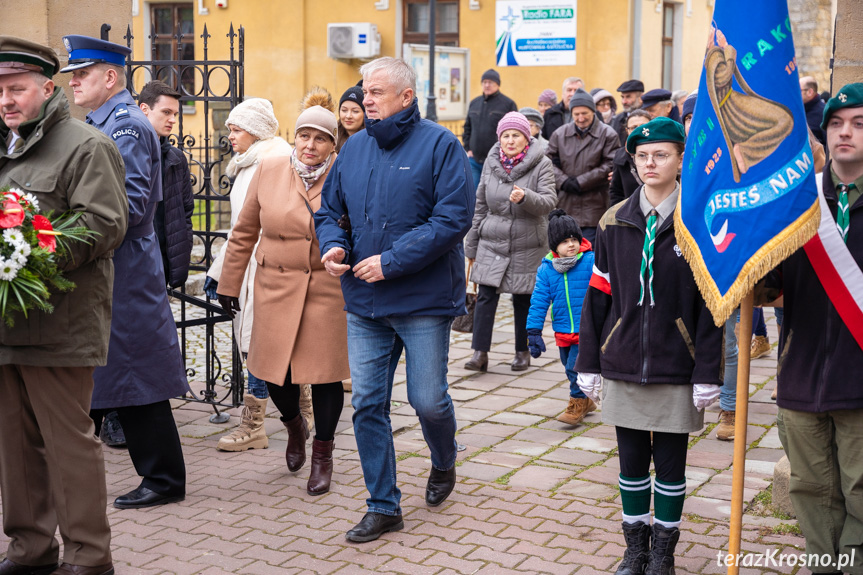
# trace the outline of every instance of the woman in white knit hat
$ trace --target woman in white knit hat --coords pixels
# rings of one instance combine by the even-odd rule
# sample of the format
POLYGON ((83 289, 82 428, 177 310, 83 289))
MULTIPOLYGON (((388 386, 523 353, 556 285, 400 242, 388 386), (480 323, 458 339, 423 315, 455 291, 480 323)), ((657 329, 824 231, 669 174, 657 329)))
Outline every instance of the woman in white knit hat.
POLYGON ((310 434, 306 423, 300 412, 300 384, 311 384, 315 425, 311 471, 307 486, 308 494, 319 495, 329 491, 333 467, 334 435, 344 403, 342 381, 350 376, 347 357, 347 324, 340 280, 328 274, 322 263, 312 215, 320 208, 322 188, 336 157, 337 119, 332 112, 316 104, 301 113, 296 123, 295 148, 292 156, 263 160, 248 189, 248 197, 228 242, 218 295, 219 302, 228 314, 243 310, 239 297, 243 284, 243 273, 249 261, 257 260, 258 266, 255 282, 255 316, 248 360, 249 370, 266 383, 288 433, 286 460, 289 471, 297 472, 306 461, 306 441, 310 434))
MULTIPOLYGON (((249 98, 232 109, 225 123, 230 132, 228 138, 235 154, 229 162, 225 173, 234 181, 230 192, 231 214, 231 229, 235 225, 246 198, 248 187, 262 159, 270 157, 290 156, 293 148, 282 138, 275 135, 279 125, 270 102, 262 98, 249 98)), ((244 407, 240 425, 229 434, 219 439, 218 448, 225 451, 241 451, 249 449, 268 447, 268 438, 265 432, 263 422, 269 395, 265 382, 255 377, 254 372, 248 372, 248 390, 244 397, 244 407)), ((256 265, 253 257, 246 269, 240 299, 242 311, 235 316, 233 324, 237 344, 244 357, 248 354, 252 329, 254 284, 256 265)), ((223 249, 215 259, 207 274, 204 288, 210 299, 217 299, 216 291, 221 274, 225 253, 223 249)))

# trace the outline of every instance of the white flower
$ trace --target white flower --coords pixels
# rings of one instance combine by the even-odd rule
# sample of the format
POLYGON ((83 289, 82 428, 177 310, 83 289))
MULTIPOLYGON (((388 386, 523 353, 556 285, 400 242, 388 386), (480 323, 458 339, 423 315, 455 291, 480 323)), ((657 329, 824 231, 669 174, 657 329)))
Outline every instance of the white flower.
POLYGON ((29 245, 25 243, 23 243, 16 246, 11 256, 19 265, 23 267, 27 264, 28 258, 31 253, 31 249, 29 245))
POLYGON ((32 205, 33 209, 37 212, 39 211, 39 203, 37 198, 33 194, 27 193, 22 197, 25 201, 32 205))
POLYGON ((25 244, 26 242, 20 228, 17 227, 4 230, 3 234, 3 238, 6 243, 16 248, 18 245, 25 244))
POLYGON ((18 197, 24 196, 25 192, 18 188, 10 188, 6 193, 6 197, 7 197, 11 199, 15 199, 15 196, 12 194, 17 194, 18 197))
POLYGON ((10 258, 0 262, 0 280, 10 281, 15 279, 21 266, 17 262, 10 258))

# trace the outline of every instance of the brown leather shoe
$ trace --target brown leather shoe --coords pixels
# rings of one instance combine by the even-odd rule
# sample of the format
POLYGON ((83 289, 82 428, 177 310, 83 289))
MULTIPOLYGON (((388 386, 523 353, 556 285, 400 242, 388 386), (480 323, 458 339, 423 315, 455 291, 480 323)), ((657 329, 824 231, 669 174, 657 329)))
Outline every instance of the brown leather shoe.
POLYGON ((530 356, 529 351, 516 351, 515 357, 511 364, 511 371, 522 371, 527 370, 530 365, 530 356))
POLYGON ((38 566, 31 566, 19 564, 13 562, 5 557, 0 563, 0 575, 49 575, 55 571, 58 567, 57 563, 49 564, 38 566))
POLYGON ((307 427, 306 422, 301 414, 289 421, 281 420, 288 432, 288 441, 286 451, 286 462, 288 467, 291 472, 295 472, 302 468, 306 459, 306 440, 310 437, 310 433, 307 427))
POLYGON ((334 446, 334 441, 321 441, 314 438, 312 446, 313 450, 311 464, 311 471, 307 486, 307 493, 314 496, 325 494, 329 491, 330 487, 333 469, 333 461, 332 454, 334 446))
POLYGON ((464 365, 464 369, 475 371, 480 371, 484 372, 487 371, 488 363, 488 352, 482 351, 474 351, 472 358, 464 365))
POLYGON ((58 569, 53 572, 53 575, 114 575, 115 571, 112 563, 110 563, 98 566, 88 566, 72 565, 64 562, 58 569))

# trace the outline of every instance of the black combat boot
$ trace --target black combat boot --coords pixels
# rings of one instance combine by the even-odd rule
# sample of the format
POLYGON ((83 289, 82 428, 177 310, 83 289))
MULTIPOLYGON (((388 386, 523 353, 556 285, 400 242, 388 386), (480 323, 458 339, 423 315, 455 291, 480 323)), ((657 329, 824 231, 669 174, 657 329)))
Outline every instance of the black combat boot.
POLYGON ((643 575, 647 567, 650 550, 651 527, 643 522, 639 521, 635 523, 623 523, 623 531, 626 544, 626 549, 623 560, 616 570, 615 575, 643 575))
POLYGON ((652 544, 648 564, 644 575, 675 575, 674 564, 674 554, 675 548, 680 536, 680 532, 678 528, 667 528, 654 522, 652 544))

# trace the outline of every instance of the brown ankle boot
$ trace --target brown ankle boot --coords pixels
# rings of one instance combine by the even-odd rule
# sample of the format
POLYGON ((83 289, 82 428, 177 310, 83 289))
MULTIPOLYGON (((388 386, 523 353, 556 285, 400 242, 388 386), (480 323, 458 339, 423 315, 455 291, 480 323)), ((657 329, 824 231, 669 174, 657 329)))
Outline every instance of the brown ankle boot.
POLYGON ((288 468, 292 472, 296 472, 304 465, 306 458, 306 441, 310 435, 305 420, 301 414, 288 421, 282 421, 288 432, 288 441, 286 451, 286 460, 288 468))
POLYGON ((315 496, 324 494, 329 492, 333 469, 333 461, 332 454, 334 446, 334 441, 321 441, 314 438, 312 446, 313 447, 310 476, 307 485, 307 492, 311 495, 315 496))
POLYGON ((530 365, 530 355, 528 351, 516 351, 515 356, 511 364, 511 371, 522 371, 527 370, 530 365))
POLYGON ((488 352, 475 350, 471 359, 464 365, 464 369, 475 371, 480 371, 484 372, 487 371, 488 363, 488 352))

